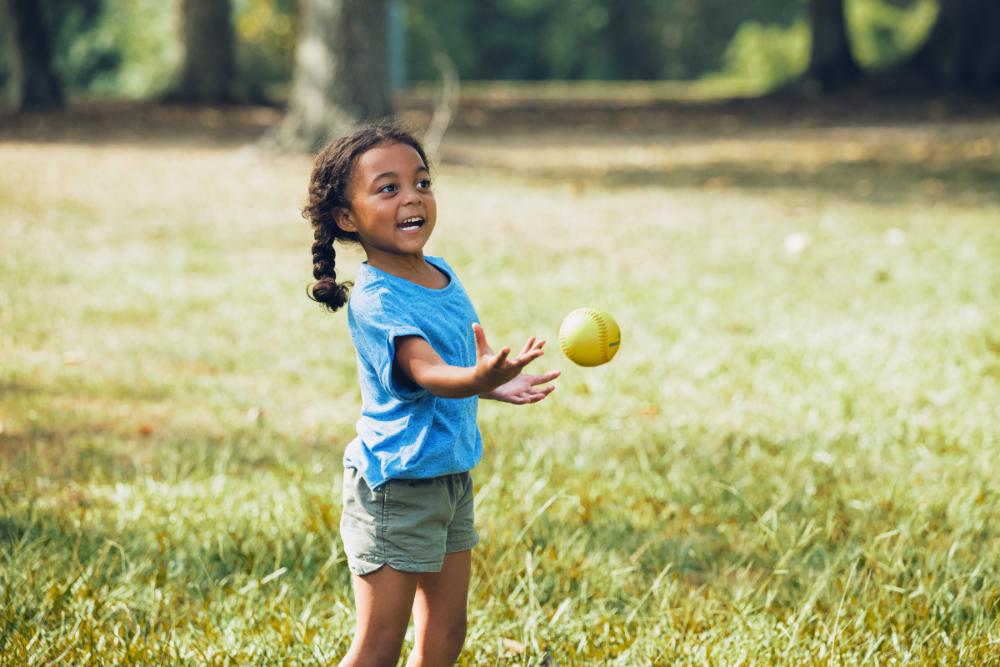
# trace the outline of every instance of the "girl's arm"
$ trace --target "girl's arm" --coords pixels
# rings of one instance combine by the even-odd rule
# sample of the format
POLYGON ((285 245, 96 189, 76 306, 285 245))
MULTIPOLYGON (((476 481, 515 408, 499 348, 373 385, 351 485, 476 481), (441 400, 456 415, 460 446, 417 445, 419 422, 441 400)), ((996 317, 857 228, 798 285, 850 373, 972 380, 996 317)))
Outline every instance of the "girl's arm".
POLYGON ((518 377, 526 365, 543 354, 544 341, 529 338, 522 352, 513 359, 509 358, 510 349, 506 347, 494 355, 488 344, 482 327, 477 323, 473 325, 477 352, 476 366, 464 367, 448 365, 424 338, 417 336, 402 337, 397 341, 394 365, 396 370, 434 395, 447 398, 464 398, 477 395, 520 403, 535 402, 551 392, 552 388, 534 389, 534 385, 549 381, 558 375, 551 373, 541 376, 526 376, 522 379, 518 377), (523 400, 538 395, 534 400, 523 400))

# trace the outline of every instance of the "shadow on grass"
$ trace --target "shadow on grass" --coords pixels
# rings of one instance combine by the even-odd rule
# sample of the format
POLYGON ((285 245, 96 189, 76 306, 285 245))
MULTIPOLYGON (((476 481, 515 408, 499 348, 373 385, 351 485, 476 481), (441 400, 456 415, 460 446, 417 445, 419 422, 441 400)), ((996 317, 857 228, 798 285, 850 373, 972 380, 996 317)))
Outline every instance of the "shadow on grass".
POLYGON ((9 110, 0 110, 0 140, 45 144, 54 143, 99 144, 133 144, 148 147, 176 145, 219 146, 237 146, 256 141, 273 125, 282 119, 280 111, 270 107, 168 105, 137 101, 98 101, 75 104, 64 110, 19 114, 9 110))

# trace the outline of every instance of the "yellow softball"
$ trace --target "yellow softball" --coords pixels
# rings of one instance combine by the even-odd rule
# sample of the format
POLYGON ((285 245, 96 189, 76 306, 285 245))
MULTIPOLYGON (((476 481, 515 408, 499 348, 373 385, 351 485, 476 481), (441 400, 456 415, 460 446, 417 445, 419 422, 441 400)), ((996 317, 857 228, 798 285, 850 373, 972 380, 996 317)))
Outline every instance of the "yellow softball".
POLYGON ((565 355, 576 364, 587 367, 597 366, 606 363, 612 359, 619 349, 621 336, 619 326, 610 315, 597 309, 584 307, 577 309, 568 314, 560 326, 559 337, 561 347, 565 355))

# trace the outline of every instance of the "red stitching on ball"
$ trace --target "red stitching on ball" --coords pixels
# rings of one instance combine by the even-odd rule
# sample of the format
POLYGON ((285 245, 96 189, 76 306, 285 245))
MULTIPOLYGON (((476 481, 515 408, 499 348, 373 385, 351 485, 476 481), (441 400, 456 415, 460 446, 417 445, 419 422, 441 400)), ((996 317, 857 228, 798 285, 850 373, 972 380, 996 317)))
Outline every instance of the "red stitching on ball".
POLYGON ((608 340, 608 336, 607 327, 603 317, 601 317, 600 313, 593 309, 587 309, 588 314, 598 326, 598 330, 601 352, 605 362, 609 361, 608 348, 607 344, 608 340))

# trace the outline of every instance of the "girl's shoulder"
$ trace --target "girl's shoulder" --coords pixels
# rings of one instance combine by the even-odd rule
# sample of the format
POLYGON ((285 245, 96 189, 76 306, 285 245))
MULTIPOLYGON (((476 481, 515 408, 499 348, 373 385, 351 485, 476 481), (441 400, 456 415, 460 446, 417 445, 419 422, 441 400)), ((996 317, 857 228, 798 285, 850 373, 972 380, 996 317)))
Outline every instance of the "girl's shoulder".
POLYGON ((448 287, 441 289, 430 289, 407 280, 389 274, 363 263, 358 272, 351 290, 348 307, 349 311, 357 314, 393 312, 400 310, 406 311, 411 309, 417 304, 447 298, 453 293, 458 282, 457 276, 452 268, 443 258, 434 256, 425 256, 425 260, 446 274, 449 279, 448 287))
POLYGON ((352 286, 348 303, 349 309, 357 313, 383 310, 387 303, 392 303, 394 294, 384 276, 363 267, 358 273, 352 286))

